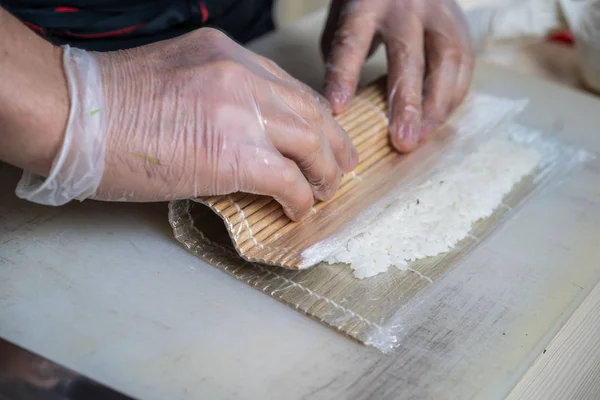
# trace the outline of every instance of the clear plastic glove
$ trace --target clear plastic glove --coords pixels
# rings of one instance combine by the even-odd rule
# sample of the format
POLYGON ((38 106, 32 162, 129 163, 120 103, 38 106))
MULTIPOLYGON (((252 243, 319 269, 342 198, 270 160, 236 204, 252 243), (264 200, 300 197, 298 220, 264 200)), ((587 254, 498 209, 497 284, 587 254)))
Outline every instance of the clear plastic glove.
POLYGON ((467 21, 461 9, 454 0, 333 0, 321 45, 327 64, 325 94, 336 114, 346 110, 358 84, 361 68, 365 60, 382 41, 386 45, 388 64, 388 93, 391 142, 398 151, 406 152, 415 149, 420 141, 425 139, 460 104, 468 92, 474 67, 474 60, 467 21))
POLYGON ((175 39, 117 53, 90 53, 76 49, 65 48, 64 61, 71 99, 71 111, 62 149, 56 157, 48 180, 26 172, 17 189, 17 195, 36 202, 55 205, 89 197, 111 201, 158 201, 242 192, 271 196, 281 203, 290 218, 297 220, 310 211, 314 198, 325 201, 335 193, 342 173, 351 171, 357 165, 358 155, 346 133, 332 117, 327 102, 306 86, 291 77, 272 62, 243 48, 218 31, 206 28, 175 39))

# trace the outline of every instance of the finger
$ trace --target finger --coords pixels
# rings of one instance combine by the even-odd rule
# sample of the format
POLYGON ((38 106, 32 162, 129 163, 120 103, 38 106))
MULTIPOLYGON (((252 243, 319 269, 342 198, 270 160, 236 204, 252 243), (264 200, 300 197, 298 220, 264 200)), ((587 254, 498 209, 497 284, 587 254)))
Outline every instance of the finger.
POLYGON ((308 214, 314 203, 313 193, 309 184, 300 170, 296 163, 273 151, 267 154, 261 154, 253 159, 257 162, 246 164, 240 172, 240 191, 250 193, 272 197, 282 206, 287 216, 294 221, 298 221, 308 214))
POLYGON ((339 24, 331 39, 325 39, 331 41, 330 45, 325 44, 321 47, 329 50, 326 56, 326 67, 324 93, 331 106, 334 113, 341 113, 347 110, 357 88, 362 66, 368 55, 376 29, 376 13, 365 9, 362 2, 347 2, 351 8, 342 9, 339 15, 339 24))
MULTIPOLYGON (((327 100, 320 94, 307 85, 290 75, 273 61, 261 56, 257 56, 260 64, 269 76, 267 76, 277 87, 284 86, 290 91, 308 100, 310 98, 318 103, 319 107, 317 107, 329 116, 331 113, 331 107, 327 100)), ((310 104, 315 102, 309 101, 305 103, 310 104)))
POLYGON ((455 42, 441 33, 431 32, 426 35, 425 41, 425 45, 427 57, 427 73, 425 78, 421 138, 426 138, 441 124, 445 121, 453 109, 456 85, 458 81, 462 52, 460 48, 456 47, 455 42))
POLYGON ((320 130, 298 115, 288 114, 284 116, 280 114, 267 119, 266 131, 275 148, 284 156, 295 162, 311 187, 315 198, 324 201, 329 199, 335 194, 341 179, 341 171, 327 140, 320 130))
POLYGON ((289 109, 296 113, 311 125, 316 132, 322 133, 325 137, 339 167, 345 173, 350 172, 355 168, 358 163, 358 153, 351 141, 347 133, 332 116, 327 101, 323 100, 321 96, 307 87, 300 89, 286 85, 280 85, 274 84, 273 87, 283 103, 287 105, 289 109))
POLYGON ((425 65, 424 52, 424 29, 422 19, 415 13, 409 13, 403 20, 390 27, 384 36, 386 47, 388 63, 388 97, 390 125, 389 130, 392 144, 399 152, 409 152, 415 149, 418 144, 420 134, 422 110, 422 94, 425 65))
POLYGON ((323 129, 323 133, 327 139, 335 157, 343 173, 350 173, 356 168, 359 162, 359 154, 352 142, 348 134, 337 121, 329 114, 324 116, 322 125, 323 129))
POLYGON ((324 29, 322 33, 320 42, 321 52, 324 61, 327 62, 332 46, 336 31, 340 25, 340 19, 346 0, 332 0, 324 29))

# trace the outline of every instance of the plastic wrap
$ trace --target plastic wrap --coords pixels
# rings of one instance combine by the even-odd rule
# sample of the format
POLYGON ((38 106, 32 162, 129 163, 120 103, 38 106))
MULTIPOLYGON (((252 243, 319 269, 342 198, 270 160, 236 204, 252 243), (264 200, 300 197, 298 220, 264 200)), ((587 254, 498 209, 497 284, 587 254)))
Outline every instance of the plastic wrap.
MULTIPOLYGON (((526 105, 524 101, 502 99, 475 93, 433 141, 409 156, 390 154, 379 158, 380 164, 372 163, 344 182, 350 188, 329 202, 316 207, 316 213, 301 224, 286 223, 277 236, 271 231, 272 242, 261 242, 262 247, 270 246, 270 250, 261 253, 270 265, 249 262, 239 257, 252 258, 236 240, 244 229, 255 227, 252 221, 235 224, 222 222, 210 209, 192 201, 179 201, 170 203, 170 220, 176 237, 188 250, 244 282, 361 342, 385 351, 392 351, 403 331, 402 320, 407 304, 441 277, 493 230, 513 210, 532 194, 537 192, 549 182, 556 182, 571 168, 585 160, 585 153, 543 134, 509 122, 526 105), (469 235, 447 253, 412 262, 407 272, 392 268, 385 273, 363 280, 356 279, 348 266, 322 264, 314 268, 295 270, 277 267, 285 258, 268 258, 278 254, 301 255, 290 268, 302 268, 322 259, 337 245, 358 232, 367 224, 382 213, 390 202, 401 201, 403 195, 441 169, 453 164, 491 137, 507 134, 524 146, 535 148, 541 155, 541 160, 534 172, 521 181, 505 198, 501 206, 489 217, 476 223, 469 235)), ((375 119, 385 107, 383 100, 373 101, 373 95, 381 96, 381 91, 364 91, 341 121, 357 141, 348 121, 366 120, 377 126, 375 119)), ((232 219, 217 206, 223 199, 203 199, 220 217, 232 219)), ((239 213, 249 215, 249 208, 265 199, 255 198, 248 205, 233 207, 239 213)), ((366 151, 377 152, 367 140, 368 146, 357 145, 362 157, 366 151)), ((256 206, 253 215, 263 208, 256 206)), ((361 157, 363 167, 367 158, 361 157)), ((230 196, 228 201, 238 197, 230 196)))

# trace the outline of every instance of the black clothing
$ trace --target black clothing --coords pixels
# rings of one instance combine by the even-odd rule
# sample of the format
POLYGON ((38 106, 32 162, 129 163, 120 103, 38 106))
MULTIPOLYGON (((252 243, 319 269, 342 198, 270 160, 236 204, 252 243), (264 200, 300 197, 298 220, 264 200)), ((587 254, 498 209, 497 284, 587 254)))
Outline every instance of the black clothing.
POLYGON ((274 29, 272 17, 273 0, 206 0, 202 1, 190 0, 66 0, 59 3, 55 0, 0 0, 0 5, 41 35, 57 45, 68 44, 82 49, 98 51, 107 51, 134 47, 174 37, 204 26, 219 28, 241 44, 274 29))

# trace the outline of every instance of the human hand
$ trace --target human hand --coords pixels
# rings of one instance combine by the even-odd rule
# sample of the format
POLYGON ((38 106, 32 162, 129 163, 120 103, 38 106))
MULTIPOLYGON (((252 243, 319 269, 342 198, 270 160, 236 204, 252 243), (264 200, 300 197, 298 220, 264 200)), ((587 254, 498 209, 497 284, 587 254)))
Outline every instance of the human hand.
POLYGON ((391 144, 401 152, 411 151, 446 119, 453 110, 462 102, 468 91, 472 77, 474 62, 466 19, 459 5, 453 0, 333 0, 321 43, 322 51, 327 63, 325 83, 325 96, 330 102, 334 113, 341 113, 348 109, 350 101, 356 90, 362 66, 365 60, 381 42, 385 43, 388 62, 388 91, 391 144))
MULTIPOLYGON (((327 200, 336 192, 342 173, 351 171, 358 163, 358 155, 346 133, 333 118, 327 102, 306 86, 291 77, 272 62, 243 48, 218 31, 206 28, 175 39, 121 52, 94 54, 75 49, 66 49, 65 61, 72 99, 71 113, 64 146, 53 167, 55 182, 54 195, 61 194, 51 202, 60 204, 72 199, 91 196, 97 199, 121 201, 158 201, 243 192, 270 196, 280 202, 289 218, 297 220, 309 212, 315 199, 327 200)), ((40 189, 26 184, 22 188, 40 189)))

